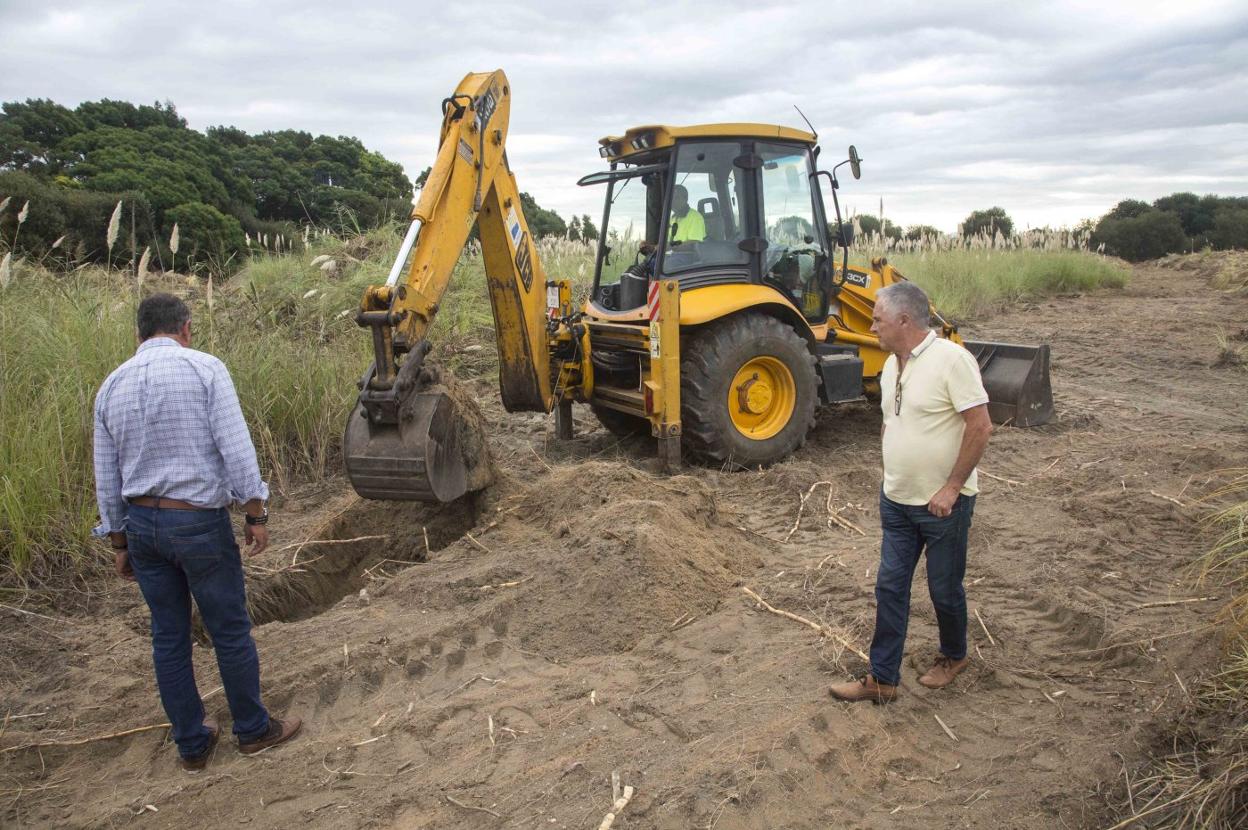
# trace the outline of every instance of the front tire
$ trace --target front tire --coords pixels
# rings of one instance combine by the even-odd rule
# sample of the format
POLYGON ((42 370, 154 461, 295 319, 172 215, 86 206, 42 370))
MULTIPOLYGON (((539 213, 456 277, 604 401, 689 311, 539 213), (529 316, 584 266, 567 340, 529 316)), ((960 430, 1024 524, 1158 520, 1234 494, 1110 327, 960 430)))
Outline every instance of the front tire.
POLYGON ((773 317, 757 313, 746 313, 714 321, 689 340, 681 360, 681 390, 682 444, 692 459, 712 464, 730 464, 747 467, 776 463, 803 445, 813 424, 818 391, 815 360, 803 338, 790 326, 773 317))

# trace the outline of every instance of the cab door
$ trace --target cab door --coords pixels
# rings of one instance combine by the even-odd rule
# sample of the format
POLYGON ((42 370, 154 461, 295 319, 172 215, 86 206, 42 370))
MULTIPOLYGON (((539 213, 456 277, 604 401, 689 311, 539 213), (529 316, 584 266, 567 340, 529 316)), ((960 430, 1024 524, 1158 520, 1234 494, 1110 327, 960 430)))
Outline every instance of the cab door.
POLYGON ((813 161, 807 145, 757 142, 754 149, 761 162, 759 170, 759 210, 761 234, 766 243, 762 252, 761 274, 763 282, 782 291, 809 321, 826 319, 830 289, 829 251, 826 246, 827 232, 821 204, 812 185, 813 161))

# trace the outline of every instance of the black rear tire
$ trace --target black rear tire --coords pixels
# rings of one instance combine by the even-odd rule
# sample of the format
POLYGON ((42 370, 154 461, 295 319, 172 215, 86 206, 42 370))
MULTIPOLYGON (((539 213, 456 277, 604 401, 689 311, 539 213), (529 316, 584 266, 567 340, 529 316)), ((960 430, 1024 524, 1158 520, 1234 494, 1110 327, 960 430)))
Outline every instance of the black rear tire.
POLYGON ((790 326, 776 318, 758 313, 745 313, 714 321, 682 344, 681 387, 682 447, 693 460, 709 464, 748 467, 774 464, 802 446, 814 425, 817 400, 817 380, 815 360, 804 339, 790 326), (749 437, 735 424, 729 408, 730 387, 738 370, 755 358, 771 358, 783 364, 791 374, 794 386, 794 405, 788 420, 774 435, 761 439, 749 437))

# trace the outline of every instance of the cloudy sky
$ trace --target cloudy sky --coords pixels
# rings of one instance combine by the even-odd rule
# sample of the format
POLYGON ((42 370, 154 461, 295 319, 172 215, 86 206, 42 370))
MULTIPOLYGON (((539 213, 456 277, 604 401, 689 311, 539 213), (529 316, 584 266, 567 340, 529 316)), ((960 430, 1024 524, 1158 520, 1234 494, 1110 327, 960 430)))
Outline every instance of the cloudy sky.
POLYGON ((84 100, 172 101, 194 129, 228 123, 252 132, 287 128, 358 137, 370 148, 402 163, 412 178, 434 157, 441 102, 466 72, 502 67, 514 89, 508 152, 521 189, 563 214, 600 213, 601 189, 577 189, 576 178, 599 167, 596 139, 637 124, 751 121, 801 126, 796 103, 818 128, 826 163, 854 143, 865 160, 862 180, 843 184, 844 203, 862 213, 884 213, 898 224, 929 223, 951 232, 971 210, 1000 204, 1022 226, 1063 225, 1098 216, 1123 197, 1151 199, 1176 191, 1248 196, 1248 3, 1187 2, 902 3, 769 2, 561 3, 387 3, 272 0, 266 3, 0 0, 0 101, 48 98, 71 107, 84 100))

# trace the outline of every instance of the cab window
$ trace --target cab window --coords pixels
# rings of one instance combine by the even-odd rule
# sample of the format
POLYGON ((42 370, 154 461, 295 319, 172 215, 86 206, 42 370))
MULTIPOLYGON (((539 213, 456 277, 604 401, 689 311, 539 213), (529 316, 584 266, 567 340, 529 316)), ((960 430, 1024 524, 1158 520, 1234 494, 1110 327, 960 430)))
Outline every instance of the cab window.
POLYGON ((759 143, 756 150, 762 161, 760 197, 762 202, 763 235, 767 244, 763 253, 762 271, 764 280, 784 291, 807 317, 817 317, 824 309, 826 298, 824 281, 826 253, 820 241, 811 185, 809 153, 805 149, 787 145, 759 143))
POLYGON ((744 172, 733 164, 742 151, 738 141, 683 143, 678 147, 669 209, 664 228, 664 252, 662 269, 665 274, 675 274, 700 268, 729 266, 748 267, 749 254, 738 247, 744 236, 741 218, 741 206, 744 202, 744 172))

